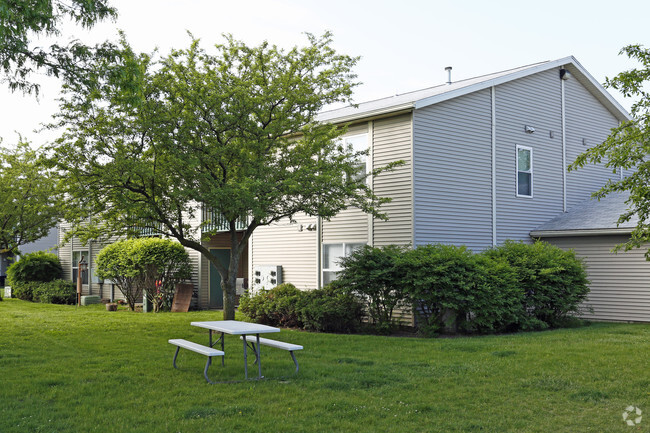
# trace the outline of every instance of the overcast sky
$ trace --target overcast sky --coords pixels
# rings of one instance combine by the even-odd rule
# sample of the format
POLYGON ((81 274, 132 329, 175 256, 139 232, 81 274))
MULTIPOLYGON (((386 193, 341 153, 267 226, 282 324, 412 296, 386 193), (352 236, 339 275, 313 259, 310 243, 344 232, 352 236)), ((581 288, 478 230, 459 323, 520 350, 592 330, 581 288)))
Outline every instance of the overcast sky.
MULTIPOLYGON (((283 47, 305 44, 304 31, 319 35, 328 29, 334 33, 334 47, 342 53, 363 57, 355 71, 363 83, 355 92, 356 103, 441 84, 446 81, 445 66, 453 66, 453 81, 547 60, 553 60, 572 55, 600 82, 637 65, 618 53, 623 46, 634 43, 650 46, 650 31, 648 27, 650 1, 558 0, 531 1, 523 0, 431 0, 427 1, 341 0, 229 0, 112 0, 119 13, 118 21, 103 23, 88 32, 75 28, 69 32, 88 44, 116 38, 118 29, 125 31, 128 40, 138 51, 151 51, 157 46, 164 55, 172 48, 188 47, 188 30, 201 39, 204 47, 222 41, 221 34, 228 33, 252 45, 265 40, 283 47)), ((50 134, 33 132, 56 111, 57 80, 43 78, 43 92, 39 102, 31 96, 10 93, 5 86, 0 89, 0 135, 3 147, 16 143, 19 133, 37 146, 53 138, 50 134)), ((614 97, 628 110, 632 103, 613 93, 614 97)))

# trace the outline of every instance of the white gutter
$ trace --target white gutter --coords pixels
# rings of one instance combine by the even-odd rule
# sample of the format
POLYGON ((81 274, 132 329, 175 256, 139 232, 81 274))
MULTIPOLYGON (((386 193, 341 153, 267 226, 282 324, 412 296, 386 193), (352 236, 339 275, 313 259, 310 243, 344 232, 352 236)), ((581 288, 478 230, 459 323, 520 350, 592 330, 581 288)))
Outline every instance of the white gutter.
POLYGON ((630 234, 635 228, 624 227, 622 228, 587 229, 557 230, 534 230, 530 232, 529 236, 536 238, 538 237, 543 238, 557 237, 580 236, 609 235, 615 235, 630 234))
POLYGON ((560 77, 561 89, 561 117, 562 139, 562 173, 563 195, 563 212, 567 212, 567 177, 566 154, 566 127, 565 116, 566 112, 565 105, 565 81, 560 77))

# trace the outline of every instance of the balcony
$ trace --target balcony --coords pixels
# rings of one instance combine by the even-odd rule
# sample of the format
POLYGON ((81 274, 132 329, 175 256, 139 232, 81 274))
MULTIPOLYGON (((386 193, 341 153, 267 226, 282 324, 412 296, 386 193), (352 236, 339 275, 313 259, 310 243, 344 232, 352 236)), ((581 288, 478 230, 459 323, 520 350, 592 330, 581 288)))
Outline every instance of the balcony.
MULTIPOLYGON (((217 213, 212 208, 204 207, 202 209, 202 232, 226 232, 230 230, 229 223, 223 216, 217 213)), ((236 230, 241 231, 246 229, 248 225, 247 218, 243 217, 238 219, 236 222, 236 230)))

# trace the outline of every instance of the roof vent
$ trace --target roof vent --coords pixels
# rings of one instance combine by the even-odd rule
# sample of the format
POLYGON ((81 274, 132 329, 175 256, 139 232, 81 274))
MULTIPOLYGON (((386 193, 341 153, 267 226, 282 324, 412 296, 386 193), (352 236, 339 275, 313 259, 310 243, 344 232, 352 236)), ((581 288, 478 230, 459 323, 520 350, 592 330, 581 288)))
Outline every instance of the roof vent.
POLYGON ((448 72, 448 76, 447 85, 451 85, 452 84, 451 75, 452 67, 450 66, 448 66, 444 69, 448 72))

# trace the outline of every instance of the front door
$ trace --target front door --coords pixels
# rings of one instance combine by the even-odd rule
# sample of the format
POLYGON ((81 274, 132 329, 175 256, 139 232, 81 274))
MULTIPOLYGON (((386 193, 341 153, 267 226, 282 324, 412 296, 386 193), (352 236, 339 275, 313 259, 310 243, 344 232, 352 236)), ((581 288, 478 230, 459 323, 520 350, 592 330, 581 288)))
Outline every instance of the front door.
MULTIPOLYGON (((209 308, 223 308, 223 292, 221 283, 222 281, 221 276, 212 263, 210 263, 210 285, 209 308)), ((218 259, 223 266, 228 267, 230 260, 230 249, 210 249, 210 253, 218 259)))

